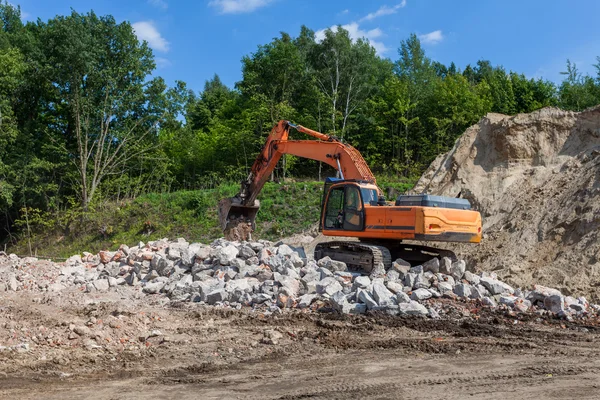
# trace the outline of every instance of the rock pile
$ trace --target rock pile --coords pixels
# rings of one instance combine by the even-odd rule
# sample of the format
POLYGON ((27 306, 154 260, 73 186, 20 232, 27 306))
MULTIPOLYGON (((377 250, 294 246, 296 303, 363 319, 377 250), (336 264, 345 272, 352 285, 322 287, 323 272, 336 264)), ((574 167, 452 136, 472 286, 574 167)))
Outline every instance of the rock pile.
POLYGON ((235 308, 247 307, 259 308, 267 313, 276 313, 286 309, 327 309, 347 313, 364 313, 368 311, 380 311, 395 315, 422 315, 436 318, 445 311, 435 306, 435 299, 446 299, 521 312, 551 313, 565 319, 597 313, 600 307, 589 305, 585 298, 564 297, 558 290, 535 285, 531 290, 516 289, 498 279, 494 273, 483 272, 478 274, 467 271, 464 260, 453 261, 449 258, 433 259, 421 265, 413 266, 401 259, 396 260, 391 269, 375 268, 369 277, 349 270, 343 262, 332 260, 328 257, 315 261, 307 258, 303 249, 266 241, 250 242, 230 242, 220 238, 210 245, 190 243, 182 239, 172 242, 166 239, 130 247, 123 245, 116 252, 102 251, 97 254, 74 255, 62 264, 47 263, 46 268, 32 267, 38 261, 33 258, 21 259, 13 255, 0 255, 0 291, 34 290, 49 292, 58 292, 75 288, 88 293, 124 290, 135 290, 150 295, 164 296, 173 302, 193 302, 235 308))

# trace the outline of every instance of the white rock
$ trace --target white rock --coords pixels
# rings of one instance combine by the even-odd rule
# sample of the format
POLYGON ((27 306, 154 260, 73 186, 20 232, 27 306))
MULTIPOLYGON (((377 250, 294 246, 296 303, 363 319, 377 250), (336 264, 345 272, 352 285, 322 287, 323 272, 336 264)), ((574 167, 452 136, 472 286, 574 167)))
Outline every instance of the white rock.
POLYGON ((471 296, 472 290, 471 292, 471 287, 469 284, 459 283, 454 288, 454 293, 458 296, 464 298, 468 298, 471 296))
POLYGON ((459 261, 452 263, 451 267, 452 271, 452 276, 457 280, 461 280, 466 270, 466 264, 464 260, 459 260, 459 261))
POLYGON ((373 296, 375 301, 377 302, 379 306, 385 306, 389 305, 394 304, 393 298, 394 294, 385 287, 383 281, 379 280, 375 280, 373 283, 373 296))
POLYGON ((403 286, 401 283, 394 281, 387 281, 386 283, 386 287, 393 293, 398 293, 403 291, 403 286))
POLYGON ((419 303, 415 301, 411 301, 407 303, 400 303, 398 311, 402 315, 410 315, 425 316, 429 314, 429 312, 426 307, 419 303))
POLYGON ((326 295, 330 296, 339 291, 343 289, 341 285, 335 278, 331 277, 327 277, 319 281, 316 285, 316 290, 318 294, 326 295))
POLYGON ((230 263, 239 255, 239 251, 236 247, 232 245, 227 246, 217 250, 216 256, 220 264, 224 266, 230 265, 230 263))
POLYGON ((108 291, 109 287, 109 283, 108 280, 104 279, 99 279, 95 281, 94 282, 94 286, 96 289, 97 290, 101 292, 105 292, 108 291))
POLYGON ((377 302, 373 299, 367 291, 363 289, 359 289, 357 292, 357 300, 362 303, 366 305, 367 309, 371 309, 378 306, 377 302))
POLYGON ((407 293, 401 292, 396 293, 395 299, 397 304, 405 303, 409 303, 411 300, 407 293))
POLYGON ((152 282, 148 282, 143 288, 143 292, 149 294, 155 294, 159 293, 161 289, 165 286, 165 283, 161 281, 156 280, 152 282))
POLYGON ((505 283, 495 279, 487 277, 482 277, 480 282, 492 295, 505 294, 503 293, 513 294, 514 290, 512 287, 505 283))
POLYGON ((412 292, 411 297, 410 295, 411 300, 425 300, 431 298, 432 296, 431 292, 429 290, 422 288, 421 288, 412 292))

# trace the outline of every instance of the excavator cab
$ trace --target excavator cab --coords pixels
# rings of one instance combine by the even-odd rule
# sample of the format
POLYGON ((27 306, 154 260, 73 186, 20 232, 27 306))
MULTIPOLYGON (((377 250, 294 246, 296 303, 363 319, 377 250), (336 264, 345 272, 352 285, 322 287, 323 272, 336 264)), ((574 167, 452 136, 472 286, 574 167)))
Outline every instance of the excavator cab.
POLYGON ((376 186, 371 184, 362 184, 356 181, 328 178, 325 183, 322 205, 320 231, 326 230, 363 231, 365 228, 365 206, 377 206, 379 203, 379 192, 376 186))

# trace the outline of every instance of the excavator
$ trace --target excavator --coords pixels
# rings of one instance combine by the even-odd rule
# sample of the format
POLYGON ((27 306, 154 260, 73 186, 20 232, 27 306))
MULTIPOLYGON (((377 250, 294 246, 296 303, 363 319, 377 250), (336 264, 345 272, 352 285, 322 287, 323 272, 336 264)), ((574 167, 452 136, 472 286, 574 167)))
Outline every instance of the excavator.
POLYGON ((260 205, 257 197, 282 156, 288 154, 324 162, 337 170, 339 178, 327 178, 324 185, 319 229, 323 235, 335 239, 317 244, 314 253, 315 261, 327 256, 332 259, 346 263, 351 269, 361 270, 368 273, 380 263, 388 270, 395 259, 401 258, 416 266, 433 258, 448 256, 455 259, 453 252, 432 247, 407 243, 403 241, 479 243, 482 235, 480 213, 471 209, 469 201, 465 199, 426 195, 400 195, 395 202, 387 202, 382 191, 377 185, 375 177, 358 150, 334 136, 321 133, 287 121, 279 121, 272 129, 246 180, 242 181, 240 192, 234 197, 223 199, 219 202, 219 219, 226 236, 241 240, 246 240, 256 226, 255 221, 260 205), (292 128, 313 137, 318 140, 289 140, 289 133, 292 128))

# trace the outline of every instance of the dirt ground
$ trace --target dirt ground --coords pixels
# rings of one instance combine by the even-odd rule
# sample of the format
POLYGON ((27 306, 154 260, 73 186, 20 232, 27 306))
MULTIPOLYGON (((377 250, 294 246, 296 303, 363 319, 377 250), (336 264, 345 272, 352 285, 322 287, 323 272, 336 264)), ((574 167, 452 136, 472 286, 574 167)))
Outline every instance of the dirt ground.
POLYGON ((341 399, 369 398, 454 399, 529 399, 600 398, 600 328, 596 320, 568 322, 532 314, 491 313, 468 303, 450 319, 438 320, 380 315, 346 316, 328 313, 298 311, 274 315, 248 310, 226 310, 198 306, 190 303, 162 305, 147 298, 123 300, 107 294, 87 301, 62 298, 42 298, 24 293, 4 293, 0 298, 0 346, 27 340, 31 345, 28 351, 0 350, 0 398, 21 399, 192 399, 247 398, 262 399, 336 398, 341 399), (73 326, 85 322, 92 332, 102 324, 107 344, 92 346, 70 330, 73 326))

